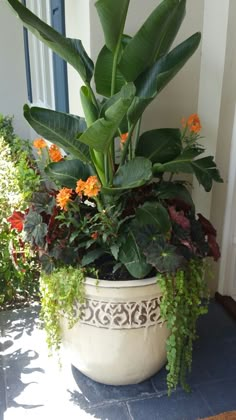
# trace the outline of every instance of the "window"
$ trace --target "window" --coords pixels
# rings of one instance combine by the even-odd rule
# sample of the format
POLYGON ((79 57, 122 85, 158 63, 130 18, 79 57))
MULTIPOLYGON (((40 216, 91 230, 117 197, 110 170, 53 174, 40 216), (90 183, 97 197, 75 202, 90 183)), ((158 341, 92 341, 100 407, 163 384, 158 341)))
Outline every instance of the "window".
MULTIPOLYGON (((29 32, 24 31, 25 44, 26 66, 29 101, 35 105, 67 112, 68 110, 68 99, 67 70, 66 63, 52 52, 52 51, 29 32)), ((37 0, 24 0, 23 3, 34 13, 61 33, 65 33, 64 16, 64 0, 37 0)))

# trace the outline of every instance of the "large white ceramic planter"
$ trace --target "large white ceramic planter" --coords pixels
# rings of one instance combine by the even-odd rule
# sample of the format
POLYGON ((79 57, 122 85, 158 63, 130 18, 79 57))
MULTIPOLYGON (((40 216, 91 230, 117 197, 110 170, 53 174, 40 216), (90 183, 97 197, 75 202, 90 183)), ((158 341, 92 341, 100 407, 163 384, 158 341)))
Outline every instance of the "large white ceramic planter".
POLYGON ((139 383, 156 373, 166 363, 166 340, 168 336, 168 330, 160 315, 160 306, 161 292, 155 278, 131 281, 105 281, 86 278, 86 303, 82 318, 72 329, 68 329, 66 319, 62 320, 62 342, 67 356, 73 365, 90 378, 99 382, 112 385, 121 385, 139 383))

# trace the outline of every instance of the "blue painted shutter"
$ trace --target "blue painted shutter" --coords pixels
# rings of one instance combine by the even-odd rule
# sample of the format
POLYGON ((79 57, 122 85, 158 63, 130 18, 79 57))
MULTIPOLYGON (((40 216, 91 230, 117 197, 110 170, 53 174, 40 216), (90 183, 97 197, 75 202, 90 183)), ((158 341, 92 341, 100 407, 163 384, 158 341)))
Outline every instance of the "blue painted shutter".
MULTIPOLYGON (((65 112, 69 112, 68 92, 68 88, 67 67, 65 61, 55 54, 53 54, 53 60, 54 80, 55 102, 55 106, 57 111, 65 112)), ((51 12, 51 22, 53 27, 59 32, 65 35, 65 13, 64 0, 50 0, 51 12)))
MULTIPOLYGON (((24 47, 25 57, 26 78, 27 85, 27 89, 28 99, 31 104, 33 101, 32 89, 31 76, 30 60, 29 53, 29 52, 28 32, 26 28, 23 28, 24 47)), ((26 0, 22 0, 23 5, 26 6, 26 0)))

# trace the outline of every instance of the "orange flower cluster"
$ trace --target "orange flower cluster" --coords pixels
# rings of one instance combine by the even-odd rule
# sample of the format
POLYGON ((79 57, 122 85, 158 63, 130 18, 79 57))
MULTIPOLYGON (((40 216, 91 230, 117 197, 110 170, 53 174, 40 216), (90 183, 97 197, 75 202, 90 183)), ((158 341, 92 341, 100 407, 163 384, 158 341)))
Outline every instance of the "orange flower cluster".
POLYGON ((66 211, 67 209, 68 202, 71 201, 72 189, 66 188, 62 188, 59 192, 56 197, 56 201, 58 205, 61 209, 66 211))
POLYGON ((200 121, 198 114, 194 113, 196 114, 191 114, 187 120, 187 122, 183 117, 182 122, 182 124, 184 128, 187 126, 188 126, 189 130, 194 133, 199 133, 202 127, 200 121))
POLYGON ((121 141, 122 145, 123 144, 127 141, 128 137, 128 132, 120 135, 121 141))
POLYGON ((53 143, 50 147, 48 152, 50 157, 53 162, 57 162, 63 159, 63 157, 61 153, 59 148, 54 144, 53 143))
POLYGON ((36 138, 33 143, 33 146, 38 149, 41 149, 47 147, 47 145, 44 139, 42 138, 36 138))
POLYGON ((97 176, 90 176, 86 181, 82 181, 81 179, 77 181, 76 192, 81 198, 83 196, 81 195, 86 195, 88 197, 93 197, 97 196, 101 189, 101 185, 98 180, 97 176))

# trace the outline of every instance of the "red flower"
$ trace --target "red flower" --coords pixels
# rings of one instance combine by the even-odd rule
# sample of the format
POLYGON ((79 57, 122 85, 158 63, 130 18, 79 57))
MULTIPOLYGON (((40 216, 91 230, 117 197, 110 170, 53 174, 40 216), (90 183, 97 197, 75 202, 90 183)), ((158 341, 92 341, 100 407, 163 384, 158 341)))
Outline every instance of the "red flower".
POLYGON ((14 210, 13 214, 6 220, 11 224, 11 229, 15 229, 19 232, 21 232, 23 229, 23 225, 25 214, 19 211, 14 210))

